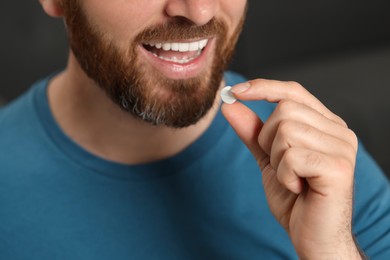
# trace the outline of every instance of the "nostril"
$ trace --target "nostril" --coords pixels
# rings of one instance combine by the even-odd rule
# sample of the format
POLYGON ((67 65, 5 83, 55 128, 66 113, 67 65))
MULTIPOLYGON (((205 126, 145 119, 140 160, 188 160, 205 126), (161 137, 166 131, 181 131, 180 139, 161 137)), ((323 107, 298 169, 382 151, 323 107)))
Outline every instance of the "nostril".
POLYGON ((177 1, 173 0, 168 2, 165 8, 166 14, 171 17, 180 17, 184 18, 194 24, 200 26, 206 24, 215 17, 218 10, 218 1, 212 0, 199 0, 177 1))

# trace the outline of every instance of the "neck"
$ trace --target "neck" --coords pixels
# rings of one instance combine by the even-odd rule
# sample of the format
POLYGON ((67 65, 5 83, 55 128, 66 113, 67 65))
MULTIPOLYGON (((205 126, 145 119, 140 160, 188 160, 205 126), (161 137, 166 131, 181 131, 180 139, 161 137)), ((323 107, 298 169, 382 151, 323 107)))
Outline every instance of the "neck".
POLYGON ((183 129, 175 129, 163 126, 154 126, 139 119, 122 110, 110 100, 98 86, 82 72, 76 61, 71 57, 67 69, 52 80, 48 89, 49 102, 55 119, 65 133, 74 141, 91 153, 108 160, 121 163, 132 164, 146 163, 170 157, 182 151, 202 135, 209 126, 217 113, 220 101, 218 97, 213 107, 204 118, 194 125, 183 129))

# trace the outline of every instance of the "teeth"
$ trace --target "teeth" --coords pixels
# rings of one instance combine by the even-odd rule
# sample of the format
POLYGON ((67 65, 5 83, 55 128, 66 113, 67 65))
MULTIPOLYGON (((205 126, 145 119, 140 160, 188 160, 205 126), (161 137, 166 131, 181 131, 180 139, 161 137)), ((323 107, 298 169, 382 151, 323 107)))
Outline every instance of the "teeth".
POLYGON ((177 43, 172 43, 171 46, 171 50, 174 51, 179 51, 180 47, 179 49, 179 44, 177 43))
POLYGON ((199 51, 206 47, 207 43, 208 43, 208 39, 204 39, 202 40, 193 42, 183 43, 149 43, 146 45, 160 49, 162 48, 165 51, 177 51, 182 52, 195 51, 199 51))
POLYGON ((188 43, 180 43, 179 46, 179 52, 188 52, 190 47, 190 44, 188 43))
POLYGON ((199 44, 200 49, 203 49, 205 46, 206 48, 206 46, 208 42, 208 40, 206 39, 202 40, 201 40, 199 44))
POLYGON ((189 51, 195 51, 199 49, 199 42, 193 42, 189 44, 189 51))
POLYGON ((171 58, 166 57, 153 53, 153 55, 163 60, 177 63, 184 64, 189 62, 195 59, 201 54, 201 50, 198 50, 198 53, 193 57, 184 57, 180 59, 174 56, 171 58))
POLYGON ((171 44, 169 43, 166 43, 162 44, 162 47, 164 51, 167 51, 171 50, 171 44))

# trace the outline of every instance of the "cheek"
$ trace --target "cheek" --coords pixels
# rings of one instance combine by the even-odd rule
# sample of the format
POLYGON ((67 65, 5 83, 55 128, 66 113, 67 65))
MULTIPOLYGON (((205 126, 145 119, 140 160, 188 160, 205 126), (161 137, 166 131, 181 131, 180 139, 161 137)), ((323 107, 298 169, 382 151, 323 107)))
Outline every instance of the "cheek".
POLYGON ((233 33, 232 32, 242 20, 245 15, 246 8, 247 2, 246 0, 226 0, 220 2, 224 2, 221 5, 222 12, 225 16, 225 21, 227 22, 230 29, 230 33, 233 33))
POLYGON ((152 8, 150 2, 145 0, 123 1, 117 0, 105 1, 87 0, 82 3, 82 7, 88 19, 93 27, 104 34, 107 39, 115 42, 118 46, 127 45, 132 41, 137 34, 157 20, 156 14, 159 14, 157 5, 152 8))

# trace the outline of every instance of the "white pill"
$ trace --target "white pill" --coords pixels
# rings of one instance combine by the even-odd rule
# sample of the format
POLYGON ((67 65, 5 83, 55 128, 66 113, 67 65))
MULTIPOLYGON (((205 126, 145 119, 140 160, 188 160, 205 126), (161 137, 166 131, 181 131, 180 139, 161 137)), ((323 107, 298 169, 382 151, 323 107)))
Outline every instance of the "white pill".
POLYGON ((232 104, 238 99, 236 99, 231 91, 232 87, 228 86, 224 87, 221 91, 221 97, 223 101, 224 102, 228 104, 232 104))

